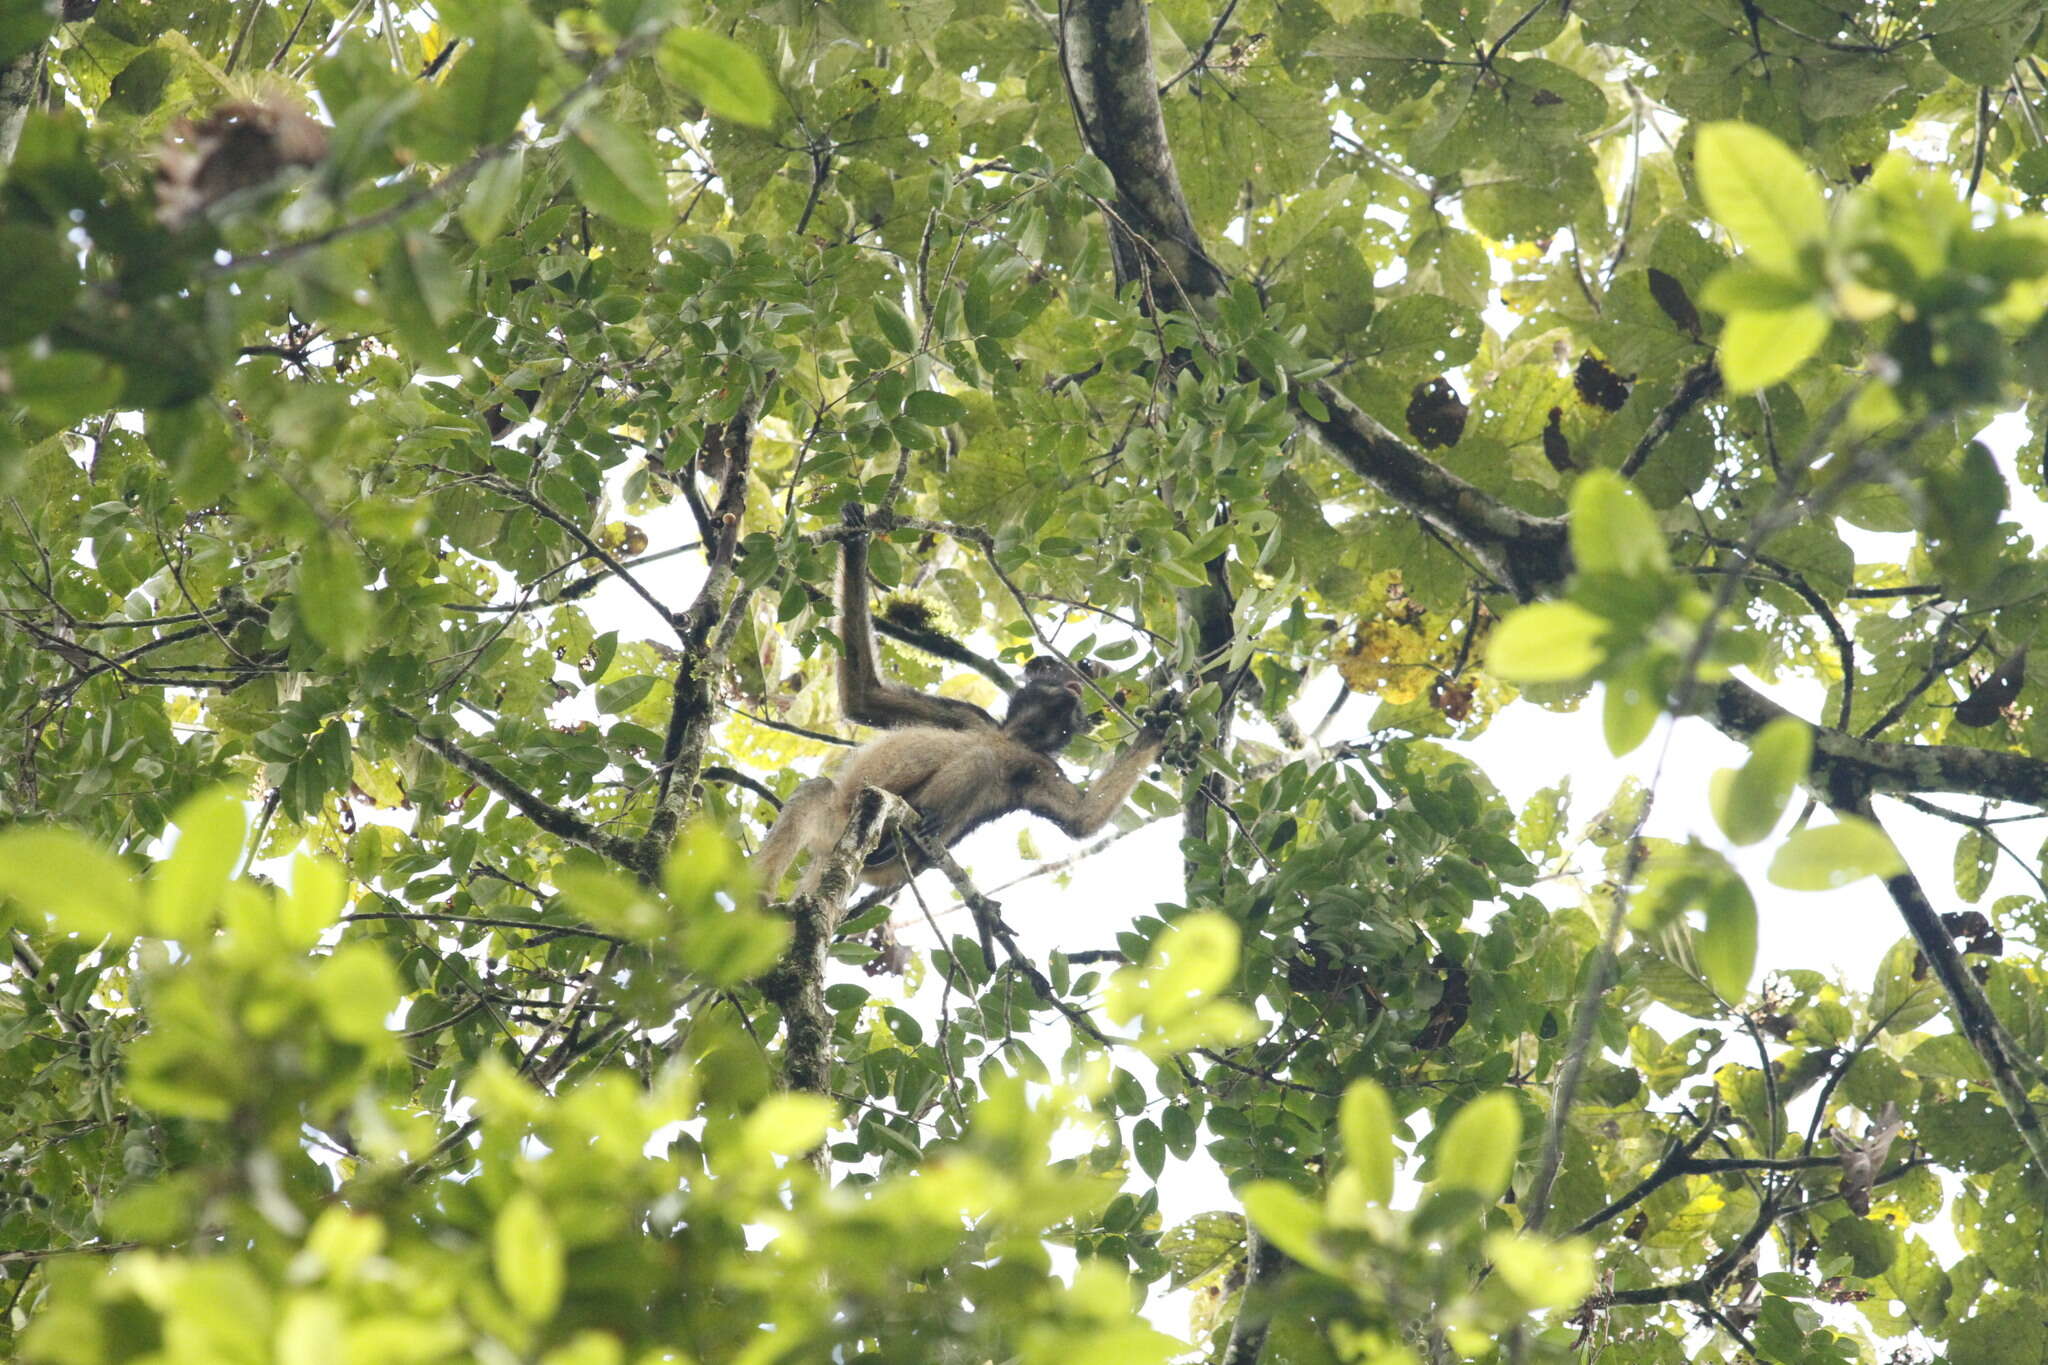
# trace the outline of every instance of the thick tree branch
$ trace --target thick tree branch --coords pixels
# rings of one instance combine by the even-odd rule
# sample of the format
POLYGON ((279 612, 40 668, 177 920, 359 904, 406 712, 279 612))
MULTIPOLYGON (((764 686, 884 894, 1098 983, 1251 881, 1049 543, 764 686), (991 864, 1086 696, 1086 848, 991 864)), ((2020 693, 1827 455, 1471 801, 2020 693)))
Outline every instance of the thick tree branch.
POLYGON ((792 898, 787 907, 795 935, 781 963, 760 983, 763 995, 783 1013, 785 1032, 783 1075, 787 1089, 830 1095, 832 1019, 823 994, 827 956, 861 867, 887 834, 915 828, 916 815, 899 796, 868 786, 856 800, 852 819, 824 860, 815 890, 792 898))
POLYGON ((751 467, 753 422, 774 379, 771 373, 728 421, 706 431, 705 448, 715 447, 724 465, 719 501, 706 519, 708 558, 706 577, 691 605, 671 617, 682 640, 682 657, 677 667, 671 716, 661 758, 660 778, 646 842, 648 859, 658 863, 672 840, 696 785, 715 714, 714 683, 732 633, 718 628, 740 605, 734 599, 734 562, 743 531, 747 479, 751 467))
POLYGON ((0 171, 10 165, 17 148, 22 128, 35 99, 44 45, 39 43, 0 66, 0 171))
POLYGON ((1719 392, 1722 384, 1716 359, 1710 356, 1686 372, 1672 396, 1656 414, 1619 470, 1622 478, 1633 479, 1657 447, 1701 401, 1719 392))
MULTIPOLYGON (((1920 951, 1948 996, 1955 1026, 1986 1066, 1993 1087, 2032 1156, 2038 1172, 2048 1176, 2048 1133, 2027 1094, 2027 1084, 2015 1059, 2015 1042, 2002 1026, 1915 875, 1908 869, 1886 880, 1885 886, 1920 951)), ((1838 810, 1875 821, 1877 817, 1867 798, 1857 802, 1835 803, 1838 810)))

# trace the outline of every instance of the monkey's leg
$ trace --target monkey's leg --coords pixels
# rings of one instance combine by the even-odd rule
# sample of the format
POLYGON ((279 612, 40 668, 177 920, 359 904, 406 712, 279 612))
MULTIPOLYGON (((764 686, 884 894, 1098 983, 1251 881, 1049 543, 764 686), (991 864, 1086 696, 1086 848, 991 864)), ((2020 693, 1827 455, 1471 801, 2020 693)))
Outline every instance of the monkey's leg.
POLYGON ((763 895, 771 898, 792 860, 806 848, 816 852, 829 844, 838 832, 832 821, 832 811, 840 805, 838 786, 831 778, 818 777, 801 784, 787 801, 755 856, 755 868, 763 895))

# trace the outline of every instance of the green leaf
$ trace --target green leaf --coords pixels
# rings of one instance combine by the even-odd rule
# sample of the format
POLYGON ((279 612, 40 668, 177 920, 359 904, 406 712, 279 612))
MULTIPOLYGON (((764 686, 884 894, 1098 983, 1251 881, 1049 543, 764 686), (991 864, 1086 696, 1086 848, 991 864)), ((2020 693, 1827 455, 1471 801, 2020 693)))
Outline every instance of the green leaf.
POLYGON ((1604 737, 1611 753, 1618 757, 1631 752, 1647 738, 1664 710, 1666 695, 1664 681, 1671 660, 1668 654, 1646 652, 1639 655, 1605 681, 1602 716, 1604 737))
POLYGON ((1704 932, 1694 941, 1697 961, 1708 982, 1725 1001, 1740 1002, 1747 994, 1757 952, 1757 912, 1754 900, 1743 880, 1731 870, 1727 876, 1713 880, 1702 902, 1705 920, 1704 932))
POLYGON ((647 140, 594 111, 582 115, 563 144, 574 182, 583 200, 600 213, 624 225, 653 232, 667 228, 675 221, 675 211, 670 204, 661 164, 647 140))
POLYGON ((362 656, 371 640, 375 609, 366 585, 367 573, 356 551, 339 537, 321 537, 306 550, 298 575, 297 615, 312 637, 341 659, 349 662, 362 656))
POLYGON ((208 932, 222 891, 234 873, 248 827, 243 802, 235 788, 220 785, 186 800, 172 818, 180 833, 170 856, 153 869, 148 888, 148 918, 150 931, 159 937, 189 942, 208 932))
POLYGON ((657 678, 644 674, 632 674, 608 682, 596 688, 595 703, 599 712, 607 714, 621 714, 629 710, 652 691, 657 682, 657 678))
POLYGON ((1805 778, 1811 757, 1812 739, 1810 728, 1795 717, 1781 716, 1761 729, 1752 742, 1750 757, 1724 782, 1717 778, 1710 788, 1710 800, 1717 823, 1732 843, 1745 846, 1767 837, 1780 818, 1797 783, 1805 778))
POLYGON ((1628 577, 1661 575, 1669 570, 1668 550, 1648 504, 1613 470, 1595 469, 1580 477, 1572 491, 1569 530, 1575 565, 1581 574, 1610 573, 1628 577))
POLYGON ((464 151, 497 143, 513 132, 528 107, 543 70, 543 46, 538 32, 520 4, 489 5, 468 50, 458 55, 436 95, 444 126, 465 145, 464 151))
POLYGON ((783 102, 765 68, 751 50, 727 38, 699 29, 677 28, 664 35, 655 57, 662 72, 696 98, 711 115, 759 128, 771 127, 783 102))
POLYGON ((905 404, 905 413, 914 420, 931 427, 943 427, 963 420, 967 415, 967 408, 958 399, 950 395, 930 390, 920 390, 909 395, 905 404))
POLYGON ((1996 865, 1999 847, 1985 830, 1967 829, 1958 840, 1954 851, 1953 872, 1956 894, 1963 901, 1974 902, 1981 898, 1988 887, 1996 865))
POLYGON ((1495 1090, 1464 1105, 1451 1119, 1436 1147, 1436 1184, 1445 1188, 1470 1190, 1490 1204, 1508 1189, 1521 1140, 1522 1114, 1512 1095, 1495 1090))
POLYGON ((55 825, 14 828, 0 834, 0 897, 11 898, 31 914, 49 916, 61 933, 75 933, 92 942, 107 937, 123 941, 142 933, 145 926, 142 894, 126 864, 81 834, 55 825))
POLYGON ((1840 888, 1870 875, 1886 879, 1906 871, 1906 865, 1891 841, 1875 823, 1851 815, 1832 825, 1806 828, 1793 834, 1774 856, 1768 873, 1771 883, 1791 890, 1822 891, 1840 888))
POLYGON ((0 346, 10 346, 34 338, 65 314, 81 282, 75 253, 65 248, 54 231, 24 223, 0 223, 0 260, 8 261, 8 268, 0 271, 0 346))
POLYGON ((1345 1091, 1339 1110, 1339 1122, 1348 1168, 1358 1173, 1366 1198, 1385 1206, 1393 1197, 1396 1150, 1394 1144, 1394 1114, 1386 1090, 1368 1078, 1353 1082, 1345 1091))
POLYGON ((1724 381, 1732 393, 1752 393, 1785 379, 1820 348, 1831 328, 1830 318, 1819 306, 1810 303, 1786 310, 1741 312, 1731 316, 1721 336, 1720 357, 1724 381))
POLYGON ((1584 677, 1599 667, 1606 657, 1600 642, 1609 629, 1607 620, 1572 602, 1555 601, 1522 606, 1509 614, 1488 638, 1486 665, 1489 671, 1506 681, 1517 683, 1571 682, 1584 677))
POLYGON ((486 162, 468 186, 456 210, 459 221, 474 243, 482 244, 496 237, 516 206, 524 170, 524 149, 515 149, 486 162))
POLYGON ((173 59, 169 51, 160 46, 151 46, 127 63, 111 83, 108 103, 135 116, 147 115, 158 107, 175 72, 173 59))
MULTIPOLYGON (((1804 249, 1821 238, 1826 228, 1826 206, 1817 182, 1804 162, 1780 140, 1760 128, 1737 122, 1718 122, 1701 127, 1696 139, 1695 164, 1700 188, 1710 213, 1738 242, 1757 266, 1782 276, 1800 279, 1814 278, 1804 249)), ((1724 338, 1724 365, 1728 345, 1724 338)))
POLYGON ((1124 969, 1113 980, 1111 1015, 1125 1021, 1142 1012, 1154 1026, 1182 1017, 1225 985, 1234 974, 1238 958, 1239 934, 1236 923, 1218 912, 1206 911, 1189 914, 1176 921, 1153 943, 1142 970, 1124 969))
POLYGON ((499 1211, 492 1226, 493 1269, 501 1293, 523 1320, 536 1323, 551 1319, 559 1306, 566 1280, 566 1251, 561 1235, 539 1198, 527 1189, 517 1190, 499 1211))
POLYGON ((16 352, 11 358, 0 358, 0 391, 50 427, 64 427, 111 406, 120 394, 124 382, 122 369, 102 356, 85 351, 65 349, 41 354, 16 352))
POLYGON ((1775 274, 1747 264, 1737 264, 1718 272, 1707 281, 1699 296, 1702 306, 1724 314, 1754 311, 1780 311, 1794 308, 1813 301, 1815 291, 1810 283, 1775 274))
POLYGON ((1159 1126, 1149 1119, 1140 1119, 1133 1127, 1131 1141, 1132 1153, 1139 1167, 1149 1178, 1157 1180, 1164 1168, 1165 1146, 1163 1134, 1159 1126))
POLYGON ((897 352, 908 353, 915 349, 915 334, 907 317, 899 306, 889 299, 878 296, 872 300, 871 308, 874 319, 883 336, 897 352))

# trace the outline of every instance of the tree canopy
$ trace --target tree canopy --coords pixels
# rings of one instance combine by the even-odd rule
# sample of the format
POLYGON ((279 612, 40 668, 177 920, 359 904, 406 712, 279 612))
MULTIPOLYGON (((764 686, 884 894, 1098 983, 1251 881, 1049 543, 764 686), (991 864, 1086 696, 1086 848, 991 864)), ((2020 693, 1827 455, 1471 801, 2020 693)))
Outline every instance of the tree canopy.
POLYGON ((2037 0, 1068 0, 729 5, 696 0, 52 0, 0 16, 0 1217, 0 1343, 43 1362, 1249 1361, 2036 1362, 2048 1356, 2048 1008, 2039 953, 2048 897, 2032 827, 2048 798, 2048 707, 2026 661, 2048 614, 2048 563, 2036 556, 2048 339, 2048 28, 2037 0), (1038 652, 1101 665, 1074 769, 1098 766, 1146 715, 1175 717, 1163 763, 1120 819, 1179 828, 1088 942, 1037 950, 961 856, 889 899, 850 895, 851 870, 906 814, 866 800, 812 894, 764 897, 746 863, 779 802, 857 732, 837 715, 834 580, 846 505, 864 506, 888 666, 902 681, 993 704, 1038 652), (1748 750, 1725 772, 1648 775, 1583 805, 1543 726, 1585 706, 1619 755, 1713 728, 1748 750), (1758 925, 1852 883, 1887 954, 1873 980, 1757 958, 1758 925), (1553 784, 1517 807, 1462 741, 1515 726, 1553 784), (1950 822, 1953 869, 1909 865, 1888 833, 1907 809, 1950 822), (1712 822, 1648 832, 1659 790, 1704 787, 1712 822), (1192 1217, 1171 1196, 1208 1172, 1228 1194, 1192 1217))

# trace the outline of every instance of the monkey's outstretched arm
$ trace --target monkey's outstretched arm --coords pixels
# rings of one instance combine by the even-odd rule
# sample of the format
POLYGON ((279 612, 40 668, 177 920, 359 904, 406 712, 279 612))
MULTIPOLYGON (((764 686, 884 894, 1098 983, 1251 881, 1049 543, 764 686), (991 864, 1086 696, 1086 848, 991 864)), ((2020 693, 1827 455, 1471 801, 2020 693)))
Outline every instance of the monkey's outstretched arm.
POLYGON ((1141 731, 1119 753, 1107 771, 1084 790, 1053 768, 1035 778, 1024 793, 1022 807, 1053 822, 1071 837, 1084 838, 1102 828, 1124 804, 1144 772, 1162 749, 1165 737, 1149 729, 1141 731))
MULTIPOLYGON (((996 722, 983 709, 965 701, 933 695, 885 681, 880 677, 867 599, 867 542, 864 532, 843 538, 839 629, 846 651, 840 674, 841 709, 846 719, 883 728, 934 726, 958 730, 995 730, 996 722)), ((850 528, 863 525, 863 513, 857 505, 849 504, 842 513, 850 528)))

